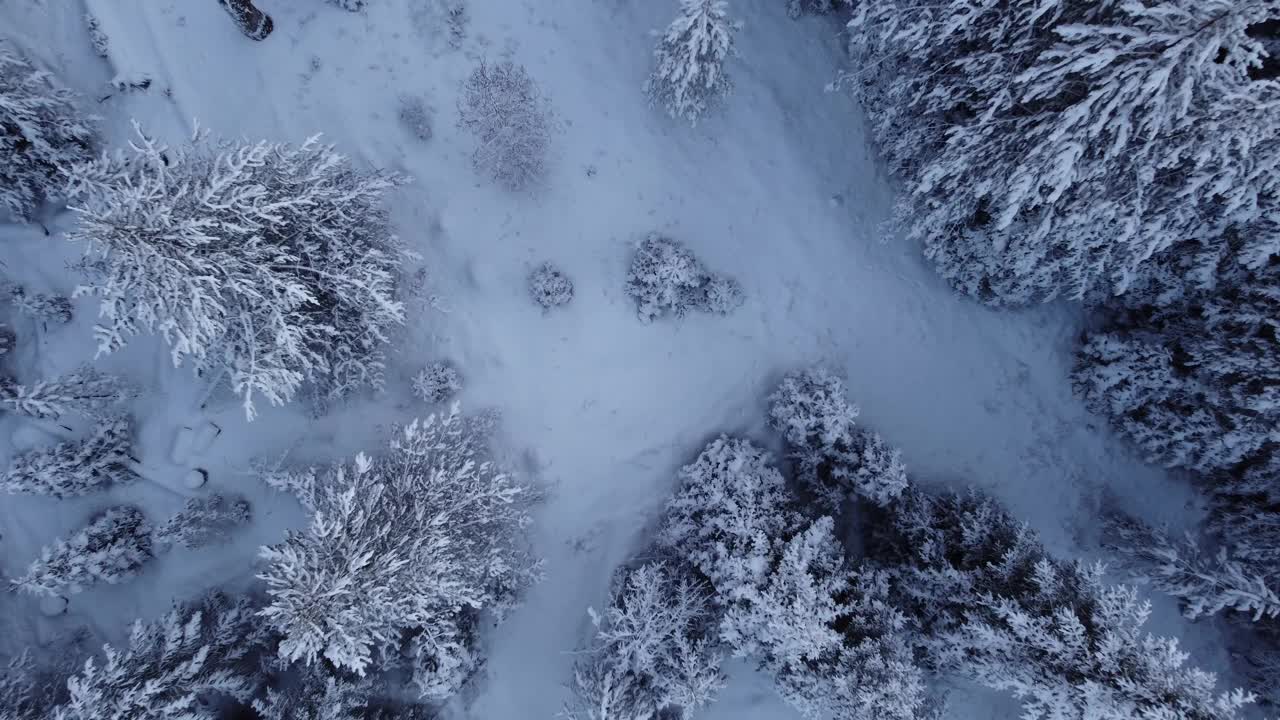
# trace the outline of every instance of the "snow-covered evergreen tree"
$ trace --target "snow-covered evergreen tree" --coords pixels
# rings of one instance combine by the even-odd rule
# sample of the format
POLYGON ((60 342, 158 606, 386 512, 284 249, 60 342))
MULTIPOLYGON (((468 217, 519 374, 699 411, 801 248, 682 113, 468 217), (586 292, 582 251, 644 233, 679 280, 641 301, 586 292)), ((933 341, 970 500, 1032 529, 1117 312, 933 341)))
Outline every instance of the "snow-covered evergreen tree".
POLYGON ((431 720, 436 716, 425 706, 382 696, 372 678, 363 678, 338 671, 321 663, 306 665, 280 662, 278 667, 272 667, 272 679, 266 690, 253 700, 252 706, 259 720, 431 720))
MULTIPOLYGON (((267 584, 272 601, 262 614, 282 637, 280 657, 309 664, 325 659, 337 667, 363 675, 378 654, 396 656, 404 633, 417 633, 425 638, 414 651, 419 667, 432 672, 468 666, 462 653, 471 653, 475 633, 469 630, 476 612, 501 614, 538 575, 538 563, 529 555, 525 535, 534 490, 499 469, 485 457, 485 439, 455 409, 448 416, 413 422, 394 435, 389 454, 376 460, 360 454, 350 466, 338 467, 328 474, 293 474, 284 484, 298 494, 313 516, 308 528, 290 533, 284 543, 261 550, 266 566, 260 576, 267 584)), ((459 672, 443 683, 436 679, 427 684, 437 696, 457 689, 466 676, 459 672)))
POLYGON ((141 511, 137 507, 121 505, 108 508, 68 540, 60 540, 42 550, 40 558, 33 562, 25 576, 12 581, 17 589, 34 594, 50 596, 76 594, 97 583, 116 584, 132 578, 152 556, 150 529, 141 511))
POLYGON ((847 400, 845 385, 842 380, 819 366, 788 374, 769 397, 770 425, 784 435, 801 480, 827 509, 835 510, 853 493, 881 506, 886 505, 907 486, 906 469, 898 450, 887 445, 879 435, 858 428, 855 423, 859 410, 847 400))
POLYGON ((642 322, 648 323, 654 319, 669 314, 680 318, 692 309, 721 314, 728 314, 741 305, 743 301, 741 287, 731 278, 709 273, 698 259, 682 243, 656 233, 650 233, 636 248, 628 274, 625 290, 637 303, 637 313, 642 322))
POLYGON ((177 545, 190 549, 201 547, 223 541, 232 532, 249 521, 251 514, 249 502, 242 497, 229 497, 219 494, 189 499, 182 510, 157 527, 152 535, 156 545, 162 547, 177 545))
POLYGON ((119 405, 131 395, 131 390, 117 378, 86 367, 55 379, 38 381, 30 385, 22 385, 12 380, 0 378, 0 410, 38 419, 57 419, 67 414, 72 413, 91 418, 100 418, 119 405))
POLYGON ((1112 518, 1107 525, 1109 545, 1129 559, 1129 568, 1138 580, 1148 582, 1157 589, 1180 600, 1185 615, 1192 619, 1229 610, 1248 614, 1253 621, 1280 617, 1280 595, 1269 585, 1267 575, 1274 577, 1276 573, 1263 573, 1230 556, 1226 548, 1222 548, 1215 554, 1206 554, 1190 534, 1175 542, 1164 530, 1147 526, 1133 518, 1112 518))
POLYGON ((1171 720, 1225 720, 1242 716, 1241 709, 1253 701, 1253 696, 1240 690, 1217 692, 1215 675, 1186 665, 1188 654, 1179 649, 1177 640, 1150 635, 1142 630, 1150 611, 1148 603, 1140 602, 1133 587, 1103 585, 1101 566, 1070 565, 1045 561, 1037 563, 1029 579, 1033 590, 1018 597, 981 596, 959 627, 934 637, 930 645, 937 663, 992 689, 1010 691, 1023 705, 1022 717, 1032 720, 1077 717, 1123 720, 1134 718, 1167 718, 1171 720))
POLYGON ((652 718, 664 712, 678 718, 688 718, 697 709, 713 701, 725 680, 719 668, 721 659, 713 639, 715 613, 710 602, 710 588, 679 566, 659 561, 628 570, 617 579, 608 608, 603 613, 591 612, 596 633, 584 659, 575 664, 575 676, 571 688, 576 696, 564 715, 575 720, 591 720, 652 718))
POLYGON ((562 271, 549 263, 545 263, 533 271, 528 278, 529 292, 535 303, 547 310, 568 304, 573 298, 574 292, 574 286, 570 278, 562 271))
POLYGON ((900 215, 946 279, 965 292, 993 303, 1010 304, 1123 292, 1141 279, 1151 258, 1178 243, 1217 236, 1229 227, 1259 222, 1275 204, 1279 82, 1251 76, 1265 58, 1265 44, 1246 30, 1280 15, 1273 0, 1178 0, 1078 2, 1063 0, 1014 0, 1010 2, 870 0, 857 3, 849 28, 854 59, 864 76, 849 83, 869 107, 876 137, 908 184, 900 215))
POLYGON ((663 107, 671 117, 688 121, 695 125, 700 117, 731 90, 732 84, 724 66, 734 51, 733 36, 740 26, 728 18, 728 6, 726 0, 680 0, 680 13, 660 36, 654 51, 655 67, 644 88, 652 103, 663 107))
POLYGON ((122 416, 106 420, 96 427, 90 436, 80 441, 61 443, 51 447, 29 451, 15 457, 8 468, 0 474, 0 490, 10 493, 39 494, 62 498, 82 495, 112 486, 130 483, 138 478, 131 463, 132 425, 128 418, 122 416))
POLYGON ((92 157, 95 140, 94 118, 79 110, 77 97, 48 73, 37 69, 7 41, 0 39, 0 154, 5 160, 0 166, 0 212, 29 221, 43 202, 61 196, 63 183, 60 171, 92 157))
POLYGON ((769 453, 744 439, 722 436, 707 445, 694 462, 681 469, 679 489, 668 503, 666 521, 659 537, 660 544, 685 558, 710 581, 716 592, 717 602, 726 605, 736 602, 742 593, 754 593, 776 552, 776 544, 799 532, 801 521, 782 476, 773 465, 769 453))
POLYGON ((278 405, 291 400, 306 381, 332 394, 381 383, 383 358, 380 347, 388 341, 391 329, 404 321, 404 308, 396 298, 397 277, 404 251, 391 229, 382 196, 404 180, 392 173, 357 170, 342 156, 313 137, 302 145, 221 143, 211 147, 206 135, 197 133, 190 147, 169 149, 139 131, 128 152, 109 154, 71 170, 70 191, 79 223, 69 237, 86 244, 87 292, 100 299, 99 352, 112 352, 137 333, 159 333, 170 344, 173 363, 191 362, 198 374, 228 372, 231 385, 251 419, 259 397, 278 405))
POLYGON ((259 682, 253 660, 265 639, 251 606, 246 600, 232 601, 216 593, 197 604, 178 608, 152 623, 135 622, 126 647, 103 646, 103 658, 86 660, 82 670, 68 680, 69 701, 50 710, 48 720, 190 720, 219 717, 214 699, 227 698, 246 704, 253 698, 259 682))
POLYGON ((49 709, 65 701, 67 696, 65 678, 66 674, 58 667, 39 662, 29 650, 24 650, 0 664, 0 720, 47 720, 49 709))
POLYGON ((519 191, 530 187, 545 175, 553 128, 549 103, 524 66, 505 61, 497 64, 481 63, 463 84, 458 102, 459 125, 475 135, 476 147, 472 155, 473 166, 477 172, 488 176, 509 190, 519 191))

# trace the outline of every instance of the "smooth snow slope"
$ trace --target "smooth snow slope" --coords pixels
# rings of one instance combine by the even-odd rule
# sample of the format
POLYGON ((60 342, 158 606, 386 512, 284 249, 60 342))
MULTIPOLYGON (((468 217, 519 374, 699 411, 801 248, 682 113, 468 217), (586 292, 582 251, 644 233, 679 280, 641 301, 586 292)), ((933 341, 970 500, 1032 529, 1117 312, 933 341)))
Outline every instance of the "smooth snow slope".
MULTIPOLYGON (((732 69, 737 86, 724 111, 690 130, 647 108, 639 88, 649 69, 652 29, 666 25, 676 5, 665 0, 474 0, 462 49, 451 49, 437 0, 372 0, 366 14, 349 14, 317 0, 258 0, 275 17, 275 33, 262 44, 245 40, 212 0, 86 0, 111 38, 113 69, 85 50, 75 2, 49 0, 45 9, 0 8, 23 45, 99 98, 111 74, 147 72, 155 79, 150 92, 110 98, 98 106, 115 141, 126 140, 130 115, 154 133, 180 142, 193 118, 218 135, 299 141, 317 131, 363 161, 405 171, 417 180, 396 199, 400 232, 421 255, 430 274, 395 357, 387 394, 313 420, 299 407, 268 411, 247 427, 233 403, 212 414, 227 430, 208 461, 216 486, 250 494, 258 516, 252 529, 228 548, 166 559, 133 584, 87 593, 55 627, 88 619, 103 637, 118 637, 134 614, 153 614, 211 584, 249 580, 256 544, 274 541, 300 514, 240 472, 254 456, 319 460, 380 447, 389 423, 429 411, 408 393, 409 377, 430 360, 450 358, 465 374, 464 409, 499 408, 510 461, 553 486, 536 531, 548 578, 493 636, 487 674, 466 716, 487 720, 552 717, 562 703, 573 650, 586 637, 586 606, 602 602, 612 569, 634 551, 672 488, 675 471, 717 432, 744 432, 771 442, 763 426, 763 397, 783 371, 821 361, 844 372, 865 420, 900 447, 918 479, 958 486, 974 483, 1000 496, 1060 551, 1095 554, 1097 517, 1104 497, 1149 519, 1185 522, 1189 492, 1131 458, 1073 399, 1066 379, 1076 317, 1065 310, 992 313, 954 296, 922 263, 917 250, 883 233, 892 195, 866 144, 859 111, 846 96, 822 91, 842 62, 837 26, 817 17, 788 21, 781 0, 732 0, 732 12, 746 22, 732 69), (479 179, 469 167, 470 139, 454 128, 456 86, 482 57, 524 62, 556 107, 562 130, 547 187, 530 195, 511 195, 479 179), (737 276, 749 296, 746 305, 729 318, 699 316, 642 326, 622 288, 631 245, 654 229, 686 242, 712 270, 737 276), (578 286, 573 305, 545 316, 526 296, 525 274, 546 259, 563 266, 578 286), (422 94, 435 109, 435 138, 422 144, 397 123, 397 96, 422 94)), ((160 392, 142 403, 144 449, 162 481, 180 471, 162 463, 176 426, 199 419, 200 387, 153 342, 140 341, 107 362, 160 392)), ((4 497, 5 559, 16 569, 56 535, 77 524, 89 505, 4 497)), ((732 686, 706 718, 794 718, 746 665, 736 665, 732 686)), ((86 328, 93 307, 82 302, 78 335, 48 339, 53 359, 31 372, 58 371, 92 355, 86 328)), ((76 280, 38 250, 53 241, 26 233, 13 241, 51 287, 69 289, 76 280)), ((146 484, 123 492, 162 519, 182 498, 146 484)), ((1210 638, 1186 639, 1202 664, 1217 666, 1210 638)), ((1187 632, 1164 607, 1156 630, 1187 632)))

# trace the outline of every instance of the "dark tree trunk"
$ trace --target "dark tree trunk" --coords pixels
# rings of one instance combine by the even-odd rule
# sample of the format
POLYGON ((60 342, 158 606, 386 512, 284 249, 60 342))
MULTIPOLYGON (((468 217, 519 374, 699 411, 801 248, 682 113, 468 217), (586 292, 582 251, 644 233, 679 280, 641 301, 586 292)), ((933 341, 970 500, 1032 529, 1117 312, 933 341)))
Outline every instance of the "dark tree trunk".
POLYGON ((223 6, 236 24, 247 37, 254 40, 263 40, 273 31, 273 22, 269 15, 254 6, 252 0, 218 0, 219 4, 223 6))

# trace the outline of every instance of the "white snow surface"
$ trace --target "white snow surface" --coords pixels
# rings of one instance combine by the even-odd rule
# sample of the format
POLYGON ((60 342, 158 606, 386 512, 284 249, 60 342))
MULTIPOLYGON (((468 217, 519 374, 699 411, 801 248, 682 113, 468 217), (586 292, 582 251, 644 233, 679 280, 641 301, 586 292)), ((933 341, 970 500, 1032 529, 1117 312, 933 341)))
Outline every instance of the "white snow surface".
MULTIPOLYGON (((612 569, 641 548, 683 465, 717 432, 743 433, 777 446, 765 427, 764 397, 788 369, 822 362, 845 375, 863 421, 900 447, 916 480, 953 486, 977 485, 999 496, 1058 552, 1099 556, 1096 524, 1104 500, 1152 521, 1186 524, 1199 512, 1186 485, 1138 462, 1071 394, 1067 376, 1079 317, 1071 307, 995 313, 963 300, 938 281, 914 248, 885 230, 894 191, 867 144, 860 110, 847 96, 823 91, 843 61, 839 25, 824 18, 787 19, 780 0, 733 0, 730 11, 745 23, 730 70, 736 85, 723 108, 689 129, 647 105, 640 87, 651 68, 652 29, 666 26, 677 3, 634 0, 472 0, 466 39, 454 50, 436 0, 373 0, 364 13, 346 13, 318 0, 257 0, 275 19, 275 33, 262 43, 246 40, 213 0, 10 0, 0 7, 0 31, 84 93, 112 142, 127 140, 129 118, 176 144, 189 134, 193 119, 220 136, 297 141, 319 132, 361 162, 404 171, 416 179, 393 200, 397 227, 427 269, 381 396, 351 401, 316 419, 302 404, 270 409, 248 425, 234 399, 216 395, 203 412, 204 386, 185 368, 173 369, 159 340, 143 338, 97 364, 139 383, 140 456, 149 481, 72 501, 0 495, 0 570, 17 576, 45 544, 81 525, 95 508, 137 501, 157 524, 179 509, 186 494, 237 491, 253 502, 254 522, 228 546, 173 551, 146 568, 138 580, 73 596, 67 615, 42 618, 34 599, 0 593, 0 653, 87 624, 98 639, 120 640, 133 617, 153 617, 211 587, 250 583, 257 549, 304 519, 300 509, 244 472, 254 457, 316 463, 383 448, 391 425, 430 411, 410 393, 410 378, 426 361, 448 358, 467 376, 463 410, 501 410, 499 446, 508 463, 550 486, 535 533, 548 575, 522 608, 491 634, 486 674, 456 708, 459 718, 552 718, 564 700, 572 654, 589 633, 586 608, 603 602, 612 569), (470 166, 471 139, 454 126, 456 88, 481 57, 523 62, 555 106, 560 128, 546 185, 531 193, 511 194, 476 176, 470 166), (654 229, 682 241, 712 270, 740 280, 747 303, 727 318, 700 314, 642 325, 623 287, 632 246, 654 229), (527 298, 526 275, 545 260, 561 266, 577 286, 573 303, 547 315, 527 298), (206 420, 225 429, 207 452, 178 467, 168 458, 178 428, 206 420), (424 144, 398 123, 399 96, 424 95, 435 114, 435 136, 424 144), (95 56, 83 23, 84 2, 110 38, 110 61, 95 56), (120 95, 106 84, 115 74, 140 72, 155 79, 149 90, 120 95), (188 491, 181 481, 192 465, 209 469, 209 485, 188 491)), ((37 291, 70 293, 77 277, 65 267, 79 252, 58 237, 70 219, 63 215, 46 238, 38 228, 0 226, 1 269, 37 291)), ((75 323, 43 332, 20 324, 16 368, 22 380, 65 372, 93 358, 93 302, 80 299, 75 323)), ((734 662, 730 686, 704 718, 796 718, 749 664, 734 662)), ((1168 601, 1158 600, 1153 630, 1180 635, 1200 665, 1220 669, 1224 654, 1210 626, 1186 626, 1168 601)), ((963 711, 981 696, 959 692, 955 711, 978 717, 1017 717, 1012 702, 963 711)), ((31 436, 20 419, 0 418, 0 461, 13 449, 10 436, 31 436)))

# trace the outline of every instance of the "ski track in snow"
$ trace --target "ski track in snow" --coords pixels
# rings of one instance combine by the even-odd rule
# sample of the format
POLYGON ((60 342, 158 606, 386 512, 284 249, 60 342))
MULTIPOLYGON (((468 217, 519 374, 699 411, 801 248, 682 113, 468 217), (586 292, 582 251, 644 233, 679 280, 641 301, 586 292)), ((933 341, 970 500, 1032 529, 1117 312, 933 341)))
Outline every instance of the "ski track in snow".
MULTIPOLYGON (((1097 555, 1097 519, 1104 499, 1154 521, 1189 522, 1197 511, 1185 486, 1138 462, 1071 395, 1067 375, 1078 318, 1071 308, 994 313, 953 295, 920 260, 918 249, 883 233, 893 194, 867 145, 860 112, 846 95, 823 91, 842 63, 838 25, 822 18, 786 19, 780 0, 733 0, 732 13, 746 22, 731 69, 737 85, 725 108, 690 130, 647 107, 639 89, 650 67, 651 29, 665 26, 676 3, 629 0, 474 0, 463 46, 451 49, 435 0, 374 0, 365 14, 348 14, 316 0, 258 0, 277 28, 264 43, 246 41, 214 1, 86 0, 112 43, 112 70, 88 48, 78 2, 49 0, 42 6, 0 8, 0 29, 94 100, 114 73, 146 71, 155 79, 149 92, 114 96, 97 105, 110 140, 127 141, 130 116, 158 136, 181 143, 193 120, 222 136, 298 141, 318 132, 356 158, 414 176, 394 202, 397 227, 428 268, 427 295, 412 299, 406 336, 393 348, 387 393, 314 419, 301 406, 269 409, 250 426, 233 400, 207 411, 226 431, 200 465, 211 469, 211 487, 245 493, 254 505, 254 524, 223 549, 172 552, 133 582, 76 596, 65 618, 37 618, 34 602, 6 594, 0 604, 18 642, 42 641, 83 621, 101 638, 121 639, 131 618, 153 616, 211 586, 251 582, 255 549, 302 521, 301 511, 242 472, 254 457, 320 462, 382 447, 392 423, 430 412, 409 393, 409 378, 430 360, 449 359, 464 373, 463 409, 498 408, 508 462, 551 487, 535 533, 548 578, 491 638, 486 674, 458 713, 478 719, 551 718, 562 704, 572 656, 589 629, 585 609, 604 600, 611 571, 637 549, 673 487, 676 470, 718 432, 743 433, 774 445, 764 426, 764 397, 784 371, 821 361, 844 374, 865 422, 901 448, 917 480, 953 486, 978 485, 1001 498, 1057 551, 1097 555), (479 58, 525 63, 556 109, 561 129, 546 186, 531 194, 508 194, 477 177, 469 165, 470 138, 456 129, 455 90, 479 58), (748 302, 733 315, 640 323, 622 288, 632 245, 653 229, 684 241, 711 269, 740 279, 748 302), (546 259, 564 268, 577 286, 572 305, 544 315, 526 296, 525 275, 546 259), (434 111, 434 138, 422 143, 399 125, 397 96, 420 94, 434 111)), ((185 470, 167 465, 168 446, 178 426, 198 419, 203 386, 185 369, 173 369, 160 343, 142 338, 101 363, 146 387, 137 407, 144 460, 165 483, 185 470)), ((4 568, 15 575, 47 544, 110 502, 140 502, 157 523, 179 508, 182 495, 147 481, 96 497, 63 502, 15 496, 0 499, 4 568)), ((64 269, 76 250, 27 228, 2 228, 8 269, 38 288, 70 292, 76 277, 64 269)), ((92 358, 92 302, 81 299, 74 327, 48 333, 20 357, 32 375, 62 372, 92 358)), ((731 685, 706 718, 795 718, 747 664, 734 662, 731 685)), ((1179 633, 1202 666, 1220 667, 1223 653, 1208 626, 1185 626, 1170 603, 1158 600, 1153 630, 1179 633)), ((973 715, 1016 717, 1016 708, 1004 700, 973 715)))

